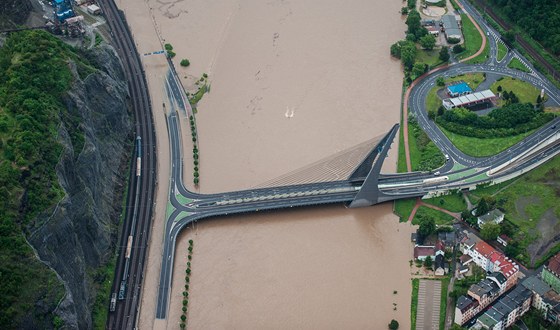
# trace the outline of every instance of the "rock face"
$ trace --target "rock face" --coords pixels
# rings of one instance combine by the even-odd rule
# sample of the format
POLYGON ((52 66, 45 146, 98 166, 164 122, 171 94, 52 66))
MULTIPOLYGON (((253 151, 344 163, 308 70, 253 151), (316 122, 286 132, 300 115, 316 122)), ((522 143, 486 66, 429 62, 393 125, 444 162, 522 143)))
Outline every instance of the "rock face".
POLYGON ((32 6, 29 0, 2 0, 0 3, 0 27, 10 28, 20 24, 24 24, 32 9, 32 6))
POLYGON ((75 150, 70 137, 70 128, 60 125, 59 130, 59 139, 63 147, 62 156, 56 170, 61 187, 65 190, 66 196, 55 209, 52 214, 46 214, 37 219, 34 228, 29 228, 29 241, 43 261, 56 271, 66 288, 66 296, 55 311, 64 321, 66 327, 81 329, 92 329, 91 308, 96 295, 88 273, 108 262, 114 250, 126 174, 124 169, 132 149, 132 125, 128 112, 128 90, 120 62, 114 50, 107 45, 90 50, 89 59, 101 70, 81 80, 73 67, 75 82, 67 95, 65 103, 69 113, 80 118, 80 124, 85 140, 82 150, 75 150))

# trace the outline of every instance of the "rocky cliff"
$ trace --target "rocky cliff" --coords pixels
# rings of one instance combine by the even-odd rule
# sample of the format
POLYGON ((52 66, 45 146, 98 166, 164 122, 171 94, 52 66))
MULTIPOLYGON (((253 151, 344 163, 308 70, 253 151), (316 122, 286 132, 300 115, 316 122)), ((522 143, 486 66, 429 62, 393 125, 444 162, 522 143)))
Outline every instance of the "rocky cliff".
POLYGON ((56 170, 59 182, 66 195, 52 213, 41 215, 28 230, 28 239, 40 258, 56 272, 66 289, 66 295, 57 308, 56 313, 68 328, 88 329, 92 327, 91 309, 96 293, 93 288, 92 277, 95 269, 106 264, 113 254, 117 231, 126 174, 124 170, 131 150, 132 126, 128 112, 128 90, 120 62, 114 50, 108 46, 101 46, 88 51, 89 61, 97 67, 98 71, 81 80, 75 67, 71 68, 75 79, 71 89, 65 97, 65 104, 70 114, 78 118, 82 139, 70 139, 76 127, 59 126, 58 135, 63 148, 62 156, 56 170))

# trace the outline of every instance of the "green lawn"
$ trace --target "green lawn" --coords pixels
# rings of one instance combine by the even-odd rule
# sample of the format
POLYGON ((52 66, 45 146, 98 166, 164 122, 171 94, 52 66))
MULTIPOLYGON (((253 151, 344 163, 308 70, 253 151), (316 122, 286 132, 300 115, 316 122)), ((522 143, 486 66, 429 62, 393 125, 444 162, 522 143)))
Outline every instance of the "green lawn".
POLYGON ((439 329, 441 330, 445 329, 445 321, 446 315, 447 299, 448 287, 450 279, 449 276, 447 276, 441 280, 441 293, 440 312, 439 329))
POLYGON ((510 68, 525 72, 530 72, 530 71, 519 59, 515 58, 514 58, 507 64, 508 68, 510 68))
POLYGON ((539 94, 540 94, 540 90, 531 84, 527 82, 513 78, 509 77, 504 77, 504 78, 492 84, 490 88, 497 96, 498 92, 498 86, 502 87, 503 91, 512 91, 516 94, 519 99, 519 103, 535 103, 539 94))
MULTIPOLYGON (((498 200, 502 200, 507 219, 518 227, 520 231, 514 238, 523 244, 528 245, 538 237, 539 233, 537 227, 539 221, 547 211, 552 211, 556 217, 560 217, 560 203, 558 203, 560 191, 557 184, 560 180, 560 157, 555 157, 550 161, 523 175, 518 178, 493 186, 486 187, 474 190, 470 194, 474 197, 472 201, 485 195, 492 195, 498 200)), ((549 253, 560 250, 560 246, 556 245, 549 253)), ((543 258, 534 265, 537 267, 547 259, 543 258)))
POLYGON ((418 301, 419 283, 419 279, 412 279, 412 285, 411 306, 411 314, 410 312, 411 318, 411 329, 416 329, 416 318, 418 301))
POLYGON ((471 64, 477 64, 486 62, 490 56, 490 50, 489 43, 487 42, 482 52, 477 56, 467 61, 466 62, 466 63, 471 64))
POLYGON ((394 213, 396 213, 396 215, 400 217, 400 222, 406 222, 411 213, 413 208, 414 208, 416 202, 416 198, 411 198, 409 199, 404 199, 395 201, 394 209, 394 213))
POLYGON ((431 208, 425 206, 421 206, 417 211, 415 216, 413 220, 412 219, 412 224, 419 225, 418 218, 433 217, 437 225, 449 225, 453 223, 454 218, 447 214, 431 208))
POLYGON ((461 14, 461 18, 463 26, 464 45, 466 49, 465 51, 457 56, 458 59, 463 59, 468 57, 476 53, 480 48, 482 44, 482 37, 474 25, 471 21, 466 14, 461 14))
POLYGON ((429 65, 431 69, 443 63, 439 58, 439 55, 440 49, 434 49, 430 51, 428 50, 419 49, 416 58, 417 62, 425 63, 429 65))
POLYGON ((498 52, 497 56, 497 60, 500 61, 506 56, 507 52, 507 47, 501 42, 497 42, 497 48, 498 52))
POLYGON ((477 157, 482 157, 491 156, 496 154, 523 140, 527 136, 533 133, 534 129, 526 133, 514 136, 483 139, 474 137, 469 137, 456 134, 448 131, 440 126, 438 126, 451 142, 460 150, 466 154, 477 157))
POLYGON ((447 195, 432 198, 423 200, 425 203, 440 207, 453 212, 461 212, 465 210, 467 205, 463 198, 462 194, 460 193, 454 193, 447 195))

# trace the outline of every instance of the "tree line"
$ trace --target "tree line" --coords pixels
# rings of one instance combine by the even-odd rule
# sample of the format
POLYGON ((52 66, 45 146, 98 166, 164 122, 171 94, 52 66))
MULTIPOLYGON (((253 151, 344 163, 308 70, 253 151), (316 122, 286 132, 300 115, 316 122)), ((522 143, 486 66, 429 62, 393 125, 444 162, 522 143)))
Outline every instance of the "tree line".
POLYGON ((482 138, 495 137, 506 137, 520 134, 539 127, 555 118, 555 114, 543 112, 541 108, 535 108, 532 104, 528 103, 523 104, 517 103, 513 103, 503 107, 495 109, 486 116, 479 116, 474 112, 464 108, 457 108, 444 112, 435 118, 436 122, 441 126, 449 131, 466 136, 482 138))
POLYGON ((489 3, 495 8, 502 12, 505 16, 524 30, 534 39, 540 42, 546 48, 556 55, 560 55, 560 18, 560 3, 556 0, 490 0, 489 3))

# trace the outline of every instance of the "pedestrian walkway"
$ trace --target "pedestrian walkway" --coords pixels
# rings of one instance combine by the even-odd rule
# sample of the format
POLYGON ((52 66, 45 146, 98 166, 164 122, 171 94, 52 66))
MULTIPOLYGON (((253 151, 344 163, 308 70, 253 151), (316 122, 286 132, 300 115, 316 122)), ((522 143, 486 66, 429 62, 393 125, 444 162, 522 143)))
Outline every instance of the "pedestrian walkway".
POLYGON ((441 281, 429 280, 420 280, 419 285, 418 300, 416 320, 416 330, 439 330, 439 325, 440 306, 441 298, 441 281))

